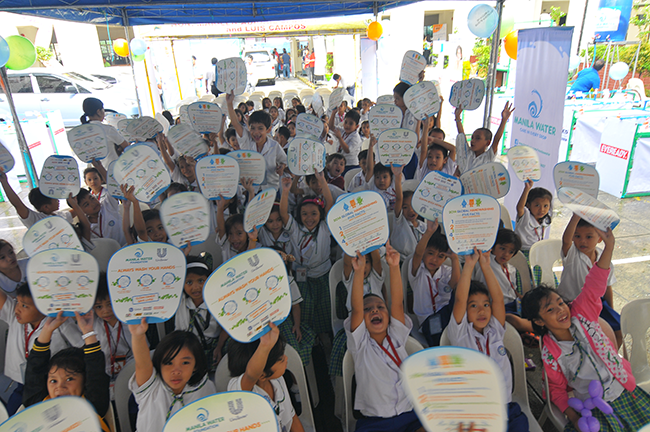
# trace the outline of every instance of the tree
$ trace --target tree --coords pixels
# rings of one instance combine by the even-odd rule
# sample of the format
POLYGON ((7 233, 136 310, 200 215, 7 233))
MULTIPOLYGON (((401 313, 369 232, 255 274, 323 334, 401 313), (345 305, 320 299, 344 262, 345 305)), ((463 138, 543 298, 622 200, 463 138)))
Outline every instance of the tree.
POLYGON ((484 78, 487 76, 492 42, 491 37, 487 39, 476 38, 472 53, 476 57, 477 61, 477 73, 480 78, 484 78))
POLYGON ((650 5, 648 5, 643 2, 636 0, 634 7, 635 10, 630 20, 630 24, 631 24, 639 28, 639 37, 642 42, 648 42, 650 35, 650 5))

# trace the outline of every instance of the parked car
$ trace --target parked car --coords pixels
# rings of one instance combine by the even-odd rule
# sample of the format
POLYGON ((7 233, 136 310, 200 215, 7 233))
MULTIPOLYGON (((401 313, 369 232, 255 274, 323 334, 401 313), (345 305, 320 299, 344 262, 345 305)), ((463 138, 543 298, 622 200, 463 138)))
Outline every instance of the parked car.
MULTIPOLYGON (((243 54, 243 58, 248 68, 250 67, 246 59, 248 56, 252 57, 252 76, 256 78, 257 82, 252 84, 258 85, 263 82, 266 81, 273 85, 275 84, 275 69, 276 63, 270 51, 263 49, 246 50, 243 54)), ((251 71, 249 71, 249 76, 251 75, 251 71)))
MULTIPOLYGON (((137 100, 133 98, 125 97, 123 93, 106 82, 87 75, 71 71, 60 71, 52 72, 47 69, 33 68, 20 71, 8 71, 9 85, 19 117, 26 117, 32 112, 44 112, 56 110, 60 111, 66 127, 72 127, 80 124, 80 117, 83 113, 82 106, 83 100, 89 97, 95 97, 103 101, 105 109, 112 109, 130 117, 139 116, 137 100)), ((0 88, 0 110, 9 111, 8 103, 4 92, 0 88)))

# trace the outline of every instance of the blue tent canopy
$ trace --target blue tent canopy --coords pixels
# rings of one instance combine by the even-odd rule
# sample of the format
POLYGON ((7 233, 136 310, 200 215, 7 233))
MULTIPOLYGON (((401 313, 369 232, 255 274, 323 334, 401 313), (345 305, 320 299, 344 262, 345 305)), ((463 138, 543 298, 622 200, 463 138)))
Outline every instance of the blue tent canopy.
POLYGON ((125 26, 171 24, 271 21, 340 16, 372 13, 417 2, 416 0, 352 1, 348 0, 278 1, 261 0, 255 1, 219 1, 137 0, 5 0, 0 3, 0 11, 12 12, 49 18, 88 23, 125 26))

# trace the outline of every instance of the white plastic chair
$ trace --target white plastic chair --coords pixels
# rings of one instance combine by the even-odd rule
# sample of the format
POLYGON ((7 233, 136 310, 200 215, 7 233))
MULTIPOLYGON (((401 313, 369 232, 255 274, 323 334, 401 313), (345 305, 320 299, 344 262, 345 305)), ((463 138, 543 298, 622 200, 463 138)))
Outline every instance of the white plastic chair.
POLYGON ((646 336, 647 330, 650 326, 650 298, 645 298, 632 301, 624 306, 621 313, 621 329, 624 340, 628 334, 632 339, 631 351, 625 351, 627 358, 630 362, 637 386, 641 387, 645 392, 650 391, 650 366, 648 363, 648 351, 646 343, 646 336))
MULTIPOLYGON (((546 396, 545 404, 541 415, 538 420, 538 424, 543 427, 547 420, 550 420, 557 431, 563 431, 565 426, 568 422, 567 418, 557 406, 550 401, 550 393, 546 371, 542 365, 543 378, 544 392, 546 396)), ((542 349, 542 339, 540 336, 540 352, 542 349)))
POLYGON ((264 92, 265 91, 258 90, 253 92, 252 92, 250 96, 252 97, 255 96, 259 96, 261 98, 267 97, 266 96, 264 92))
MULTIPOLYGON (((353 408, 352 403, 353 399, 352 394, 352 382, 355 371, 354 360, 349 350, 344 356, 343 365, 344 404, 345 406, 343 422, 343 427, 344 431, 351 432, 355 430, 356 422, 353 415, 353 408)), ((406 343, 405 348, 408 355, 411 355, 424 349, 422 345, 418 341, 411 337, 409 337, 406 343)))
POLYGON ((107 412, 103 418, 109 428, 111 432, 117 432, 116 424, 116 420, 113 408, 112 403, 109 403, 108 411, 107 412))
POLYGON ((201 101, 210 102, 215 102, 216 98, 213 94, 207 94, 202 96, 198 99, 201 101))
POLYGON ((315 92, 314 90, 310 88, 308 88, 300 90, 299 95, 300 98, 303 99, 307 96, 314 96, 312 95, 316 93, 315 92))
POLYGON ((316 88, 315 93, 319 94, 324 97, 327 95, 328 96, 330 95, 332 91, 329 88, 325 87, 321 87, 317 89, 316 88))
POLYGON ((342 330, 344 320, 337 317, 336 310, 336 291, 338 283, 342 281, 344 265, 343 259, 338 259, 332 266, 329 273, 330 300, 331 308, 331 318, 333 334, 336 335, 341 328, 342 330))
MULTIPOLYGON (((305 431, 315 431, 315 424, 312 411, 312 406, 308 389, 306 376, 300 356, 294 348, 287 344, 285 347, 285 354, 288 358, 287 369, 292 372, 297 381, 302 409, 302 413, 299 417, 305 431)), ((227 391, 228 384, 231 378, 228 366, 228 355, 226 354, 222 359, 215 372, 214 384, 218 393, 227 391)))
POLYGON ((412 180, 407 180, 402 183, 402 190, 405 191, 415 191, 421 182, 416 179, 410 179, 412 180))
POLYGON ((96 238, 91 240, 95 246, 95 247, 90 253, 96 260, 98 264, 100 272, 107 272, 108 263, 112 255, 116 252, 121 248, 120 244, 115 240, 111 238, 96 238))
POLYGON ((513 256, 509 262, 511 264, 512 264, 519 273, 521 278, 522 288, 522 295, 531 290, 533 286, 532 275, 531 270, 526 259, 526 258, 522 252, 518 250, 518 253, 513 256))
MULTIPOLYGON (((413 324, 410 334, 415 340, 423 346, 428 347, 428 344, 425 337, 419 330, 419 321, 416 314, 409 311, 408 303, 407 288, 409 284, 408 277, 410 257, 406 257, 401 267, 401 274, 403 287, 404 307, 404 313, 410 317, 413 324)), ((448 264, 446 260, 444 264, 448 264)))
POLYGON ((310 106, 312 101, 313 97, 312 95, 306 95, 308 96, 301 97, 302 104, 307 108, 310 106))
POLYGON ((344 184, 345 190, 348 190, 349 185, 356 174, 362 171, 362 169, 360 168, 354 168, 345 173, 344 178, 344 184))
POLYGON ((548 239, 546 240, 542 240, 534 244, 531 248, 529 254, 530 265, 533 271, 537 265, 541 268, 541 283, 547 284, 552 287, 555 287, 555 279, 553 269, 554 263, 561 259, 562 240, 556 239, 548 239))
POLYGON ((119 373, 116 379, 114 389, 115 401, 117 412, 117 420, 119 421, 121 432, 132 432, 129 416, 129 410, 128 403, 131 393, 128 386, 128 382, 135 372, 135 361, 131 360, 125 365, 119 373))
POLYGON ((282 98, 283 97, 282 92, 275 90, 274 90, 270 92, 269 93, 267 97, 273 101, 274 98, 278 97, 282 98))
POLYGON ((501 220, 503 223, 505 228, 509 229, 514 230, 514 225, 509 213, 507 209, 504 205, 500 203, 501 213, 501 220))

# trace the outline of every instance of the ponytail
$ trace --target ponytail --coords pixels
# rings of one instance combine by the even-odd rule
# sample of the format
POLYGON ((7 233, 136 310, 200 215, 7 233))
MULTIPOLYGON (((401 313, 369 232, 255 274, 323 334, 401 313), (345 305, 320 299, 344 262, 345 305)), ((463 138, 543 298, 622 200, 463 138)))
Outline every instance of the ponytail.
POLYGON ((89 117, 96 115, 97 111, 103 109, 103 105, 102 101, 96 98, 91 97, 84 99, 82 106, 84 113, 80 118, 81 123, 85 124, 89 122, 89 117))

